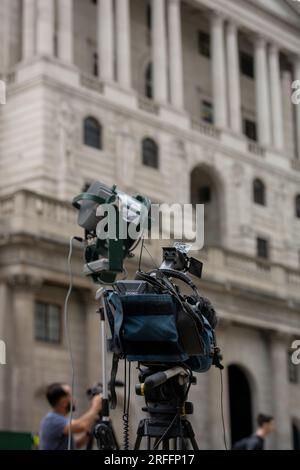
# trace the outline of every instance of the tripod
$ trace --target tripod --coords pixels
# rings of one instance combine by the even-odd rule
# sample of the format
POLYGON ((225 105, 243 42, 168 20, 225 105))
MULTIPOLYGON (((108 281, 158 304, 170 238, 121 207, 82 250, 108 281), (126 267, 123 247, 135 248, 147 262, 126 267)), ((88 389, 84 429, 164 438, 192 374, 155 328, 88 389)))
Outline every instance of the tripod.
POLYGON ((191 384, 196 382, 195 377, 191 376, 184 367, 173 367, 173 368, 152 373, 153 369, 144 369, 140 375, 140 384, 136 386, 136 394, 145 396, 147 406, 142 408, 142 410, 149 413, 150 417, 140 421, 137 432, 137 436, 134 448, 136 450, 140 449, 143 437, 146 439, 146 446, 147 450, 156 450, 161 446, 163 450, 184 450, 191 448, 198 451, 198 447, 192 426, 185 415, 193 413, 193 404, 185 401, 191 384))
POLYGON ((98 450, 118 450, 119 446, 113 428, 109 415, 109 405, 108 384, 106 372, 107 362, 106 340, 105 323, 105 306, 104 301, 105 289, 102 288, 97 291, 96 299, 101 301, 102 304, 97 312, 100 314, 101 332, 102 363, 102 410, 95 424, 87 444, 86 450, 90 450, 93 448, 94 438, 96 439, 98 450))

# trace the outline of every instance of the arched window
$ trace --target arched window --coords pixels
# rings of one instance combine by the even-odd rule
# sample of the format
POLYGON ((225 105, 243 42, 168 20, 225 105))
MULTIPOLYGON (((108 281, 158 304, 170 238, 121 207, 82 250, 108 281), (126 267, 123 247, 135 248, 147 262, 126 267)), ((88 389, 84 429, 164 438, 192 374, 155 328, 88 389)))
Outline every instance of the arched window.
POLYGON ((146 69, 145 74, 145 95, 147 98, 152 99, 153 97, 153 78, 152 67, 152 63, 149 63, 146 69))
POLYGON ((266 195, 265 186, 263 182, 259 179, 255 179, 253 183, 253 199, 255 203, 260 205, 265 206, 266 204, 266 195))
POLYGON ((92 117, 87 117, 84 121, 84 144, 88 146, 92 147, 96 149, 102 149, 102 128, 98 120, 92 117))
POLYGON ((154 140, 150 138, 145 138, 142 143, 142 161, 144 165, 153 168, 157 169, 159 165, 159 151, 158 146, 154 140))
POLYGON ((296 217, 300 219, 300 194, 298 194, 295 199, 295 213, 296 217))

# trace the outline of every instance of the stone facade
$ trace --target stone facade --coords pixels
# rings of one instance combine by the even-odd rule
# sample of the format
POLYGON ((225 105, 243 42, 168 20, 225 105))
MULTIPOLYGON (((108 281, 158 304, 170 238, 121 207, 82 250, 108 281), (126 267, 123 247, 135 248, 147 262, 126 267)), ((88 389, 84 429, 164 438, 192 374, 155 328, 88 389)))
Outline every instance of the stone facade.
MULTIPOLYGON (((37 431, 40 419, 47 408, 43 395, 45 386, 54 380, 70 381, 70 370, 65 337, 58 347, 34 340, 34 306, 36 301, 59 304, 62 310, 68 285, 66 262, 70 235, 81 235, 70 201, 86 183, 96 178, 107 184, 117 183, 124 190, 146 194, 156 202, 188 203, 200 184, 206 183, 212 191, 212 200, 207 206, 206 220, 208 228, 205 247, 198 255, 206 264, 201 289, 215 304, 221 317, 218 334, 224 357, 224 402, 226 427, 230 441, 230 391, 228 369, 230 365, 238 366, 248 380, 252 402, 252 422, 259 411, 273 414, 277 421, 277 433, 268 442, 269 448, 284 449, 293 447, 292 424, 300 429, 300 387, 288 381, 288 352, 293 340, 300 337, 299 219, 295 215, 295 197, 300 191, 299 154, 300 114, 291 101, 292 85, 300 59, 300 13, 298 4, 284 0, 237 2, 230 0, 151 0, 99 0, 95 2, 87 0, 0 0, 0 75, 7 83, 7 104, 0 107, 0 336, 7 343, 7 365, 0 368, 0 429, 37 431), (102 150, 83 145, 83 121, 89 115, 102 124, 102 150), (142 165, 141 144, 144 137, 154 138, 159 147, 159 170, 142 165), (266 206, 253 204, 252 190, 254 178, 262 179, 266 189, 266 206), (239 72, 239 51, 253 58, 256 74, 252 79, 239 72), (257 236, 269 241, 270 255, 267 261, 256 257, 257 236), (244 119, 256 122, 258 141, 251 141, 242 132, 244 119), (210 58, 199 53, 198 35, 200 31, 210 37, 210 58), (202 101, 213 103, 214 125, 203 121, 202 101), (145 98, 146 69, 151 61, 153 99, 145 98), (148 7, 151 3, 151 22, 148 7)), ((100 354, 94 288, 90 280, 82 277, 82 252, 76 249, 73 262, 75 290, 70 304, 70 324, 74 354, 79 411, 87 407, 84 390, 100 377, 100 354)), ((220 382, 217 370, 199 376, 190 398, 195 404, 193 422, 201 448, 223 449, 220 407, 220 382)), ((133 396, 132 429, 136 428, 142 400, 133 396)), ((159 260, 159 247, 151 243, 151 253, 159 260)), ((133 275, 137 262, 130 262, 128 271, 133 275)), ((152 262, 146 254, 144 263, 152 262)), ((132 383, 137 380, 134 369, 132 383)), ((117 423, 121 414, 114 414, 117 423)))

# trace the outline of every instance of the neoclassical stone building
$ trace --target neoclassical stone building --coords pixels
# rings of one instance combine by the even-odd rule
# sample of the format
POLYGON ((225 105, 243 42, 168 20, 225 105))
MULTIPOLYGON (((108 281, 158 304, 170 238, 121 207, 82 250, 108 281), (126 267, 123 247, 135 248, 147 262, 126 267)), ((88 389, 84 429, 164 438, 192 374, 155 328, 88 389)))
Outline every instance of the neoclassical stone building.
MULTIPOLYGON (((89 182, 98 179, 108 184, 117 183, 124 191, 145 193, 156 202, 205 203, 205 248, 198 254, 205 264, 201 289, 215 304, 220 316, 218 336, 224 357, 224 412, 229 443, 251 432, 258 412, 274 414, 278 430, 267 444, 270 449, 300 448, 300 371, 290 360, 291 341, 300 337, 300 107, 292 104, 292 83, 300 77, 300 8, 298 2, 278 0, 0 0, 0 74, 7 87, 6 105, 0 105, 0 339, 5 340, 7 348, 7 366, 0 366, 0 430, 37 432, 40 418, 48 409, 43 395, 46 384, 55 381, 70 381, 70 369, 62 318, 63 305, 69 282, 66 261, 70 235, 81 235, 70 201, 89 182)), ((82 252, 76 248, 73 259, 74 289, 70 304, 70 324, 76 372, 76 394, 80 412, 86 407, 85 389, 99 380, 100 366, 99 328, 93 300, 95 286, 82 275, 82 252)), ((224 449, 221 424, 219 371, 213 370, 199 376, 190 396, 195 405, 193 422, 201 449, 224 449)), ((133 397, 131 417, 132 429, 136 428, 142 401, 133 397)), ((159 249, 153 244, 148 248, 158 260, 159 249)), ((115 426, 120 429, 120 414, 115 412, 115 426)), ((132 276, 138 263, 132 260, 129 269, 132 276)), ((151 265, 151 260, 145 255, 144 264, 151 265)))

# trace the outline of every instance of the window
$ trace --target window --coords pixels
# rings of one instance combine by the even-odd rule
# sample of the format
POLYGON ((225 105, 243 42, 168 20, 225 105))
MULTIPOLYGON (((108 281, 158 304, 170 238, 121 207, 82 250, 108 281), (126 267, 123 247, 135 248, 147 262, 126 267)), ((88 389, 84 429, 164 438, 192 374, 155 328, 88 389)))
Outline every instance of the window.
POLYGON ((214 120, 213 113, 213 107, 212 103, 206 100, 202 100, 201 105, 201 117, 203 121, 209 123, 209 124, 213 124, 214 120))
POLYGON ((254 61, 253 56, 249 54, 244 52, 240 52, 240 69, 242 74, 250 78, 254 78, 254 61))
POLYGON ((268 240, 258 237, 257 240, 257 256, 258 258, 267 259, 269 258, 269 245, 268 240))
POLYGON ((147 98, 152 99, 153 97, 153 78, 152 67, 152 63, 149 63, 146 69, 145 74, 145 95, 147 98))
POLYGON ((210 34, 207 33, 202 31, 199 31, 198 34, 198 48, 199 54, 208 58, 212 57, 211 56, 211 39, 210 34))
POLYGON ((256 204, 264 206, 266 205, 266 195, 265 186, 263 182, 259 179, 255 179, 253 182, 253 200, 256 204))
POLYGON ((244 119, 243 122, 243 129, 244 135, 246 135, 250 140, 257 141, 257 127, 256 122, 248 119, 244 119))
POLYGON ((84 120, 84 144, 91 147, 98 149, 102 149, 102 128, 100 124, 96 119, 92 117, 89 117, 84 120))
POLYGON ((97 77, 99 76, 98 58, 98 53, 97 52, 93 54, 93 75, 97 77))
POLYGON ((52 343, 59 343, 61 340, 61 310, 59 306, 46 303, 37 302, 35 305, 35 340, 42 341, 52 343))
POLYGON ((211 188, 208 186, 203 186, 199 188, 198 196, 198 200, 199 204, 203 204, 211 202, 211 188))
POLYGON ((288 378, 290 383, 297 384, 298 382, 298 366, 292 363, 292 355, 294 351, 294 350, 288 352, 288 378))
POLYGON ((142 161, 144 165, 153 168, 157 169, 159 164, 159 155, 158 146, 154 140, 149 138, 145 138, 142 143, 142 161))
POLYGON ((295 201, 295 213, 296 217, 300 219, 300 194, 296 196, 295 201))

